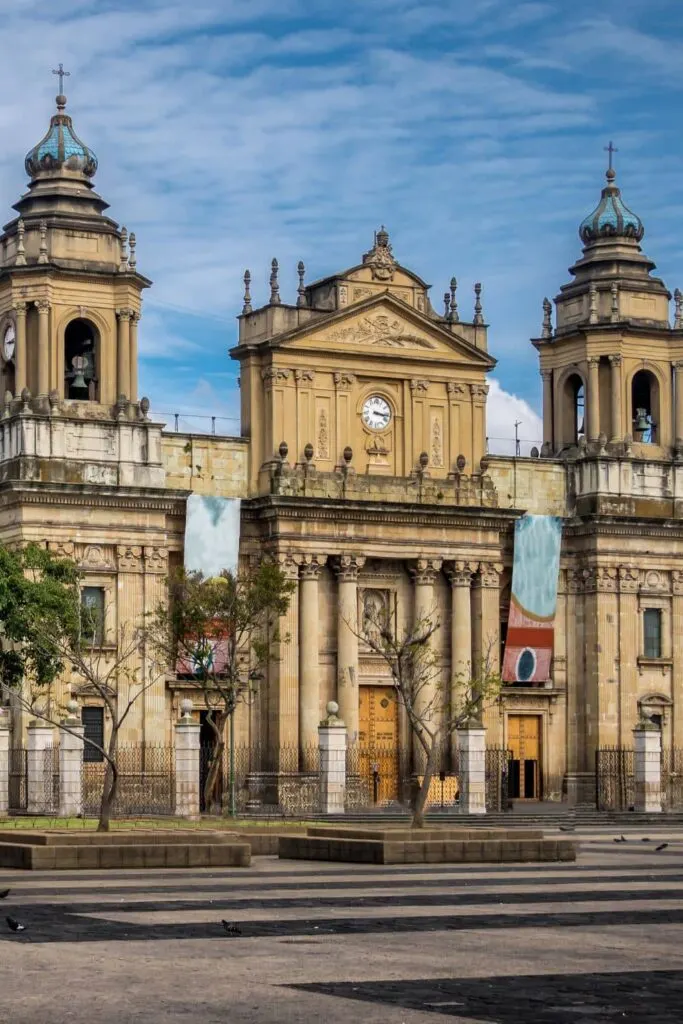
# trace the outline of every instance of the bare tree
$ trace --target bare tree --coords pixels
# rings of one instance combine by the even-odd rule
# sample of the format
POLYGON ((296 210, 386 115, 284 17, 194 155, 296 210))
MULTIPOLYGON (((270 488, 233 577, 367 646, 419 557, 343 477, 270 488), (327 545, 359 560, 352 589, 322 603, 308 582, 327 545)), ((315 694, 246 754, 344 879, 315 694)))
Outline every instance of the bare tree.
POLYGON ((441 625, 435 611, 400 632, 392 625, 391 617, 380 610, 371 610, 365 615, 362 632, 355 633, 374 653, 382 658, 390 670, 399 705, 405 709, 411 731, 422 755, 423 778, 414 802, 412 827, 423 827, 431 780, 452 735, 457 729, 480 723, 485 705, 499 693, 501 676, 494 667, 494 640, 489 643, 474 673, 454 674, 448 684, 444 681, 444 671, 433 641, 441 625))

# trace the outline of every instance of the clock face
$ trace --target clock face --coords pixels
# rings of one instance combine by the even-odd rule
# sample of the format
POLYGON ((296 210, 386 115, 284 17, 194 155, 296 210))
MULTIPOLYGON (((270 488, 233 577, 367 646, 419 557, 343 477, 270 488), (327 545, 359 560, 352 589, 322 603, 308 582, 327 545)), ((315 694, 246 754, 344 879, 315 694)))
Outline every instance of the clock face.
POLYGON ((6 328, 3 336, 2 345, 2 350, 5 361, 9 361, 13 358, 15 350, 15 329, 13 324, 9 324, 6 328))
POLYGON ((389 425, 392 415, 391 408, 387 401, 380 396, 374 395, 368 397, 364 403, 362 410, 362 419, 365 425, 370 428, 376 430, 383 430, 389 425))

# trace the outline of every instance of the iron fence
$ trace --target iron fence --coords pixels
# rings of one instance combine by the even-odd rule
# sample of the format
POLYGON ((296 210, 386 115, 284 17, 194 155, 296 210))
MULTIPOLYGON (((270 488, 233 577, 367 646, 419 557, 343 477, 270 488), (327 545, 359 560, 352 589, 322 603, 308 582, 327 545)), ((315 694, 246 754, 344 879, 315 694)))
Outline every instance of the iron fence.
MULTIPOLYGON (((116 760, 118 771, 118 787, 112 811, 114 817, 173 814, 175 806, 175 755, 173 746, 140 746, 119 746, 116 760)), ((83 766, 83 802, 85 815, 95 815, 99 813, 107 765, 107 761, 97 762, 85 762, 83 766)))
POLYGON ((635 757, 633 748, 605 747, 596 750, 596 806, 598 810, 627 810, 634 806, 635 790, 635 757))
POLYGON ((319 748, 317 744, 301 748, 295 745, 274 747, 259 744, 236 745, 232 752, 228 743, 223 751, 217 786, 213 793, 212 807, 207 806, 205 789, 214 754, 214 745, 202 746, 200 753, 200 806, 203 811, 228 810, 232 805, 238 813, 265 811, 285 816, 303 816, 312 814, 319 810, 320 764, 319 748))
POLYGON ((508 810, 510 804, 509 797, 510 766, 513 756, 512 752, 503 747, 488 747, 485 752, 485 798, 487 811, 499 812, 508 810))
POLYGON ((662 753, 661 788, 662 792, 662 804, 664 810, 679 810, 683 808, 683 748, 663 748, 662 753))
POLYGON ((54 814, 58 813, 60 797, 59 752, 59 746, 48 746, 42 752, 42 792, 38 791, 37 796, 38 802, 42 811, 48 814, 54 814))
POLYGON ((8 806, 11 811, 25 811, 27 807, 28 750, 24 747, 17 747, 9 750, 8 806))

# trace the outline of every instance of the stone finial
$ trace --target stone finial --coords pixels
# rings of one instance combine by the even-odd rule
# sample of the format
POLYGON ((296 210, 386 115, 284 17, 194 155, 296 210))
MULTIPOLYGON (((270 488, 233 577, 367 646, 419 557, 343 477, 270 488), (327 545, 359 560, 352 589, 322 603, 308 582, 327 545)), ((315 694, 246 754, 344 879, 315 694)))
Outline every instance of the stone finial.
POLYGON ((31 398, 31 393, 28 387, 24 387, 21 392, 22 411, 28 411, 29 409, 31 398))
POLYGON ((287 442, 283 440, 280 443, 278 450, 278 452, 281 462, 286 462, 288 453, 288 446, 287 442))
POLYGON ((595 284, 591 281, 589 292, 589 323, 594 324, 598 323, 598 292, 595 284))
POLYGON ((482 286, 480 282, 476 282, 474 286, 475 299, 474 308, 474 314, 473 323, 478 326, 484 324, 484 320, 481 299, 482 286))
POLYGON ((674 292, 675 312, 674 329, 683 329, 683 294, 677 287, 674 292))
POLYGON ((613 282, 611 286, 611 307, 610 322, 615 323, 619 322, 619 291, 617 282, 613 282))
POLYGON ((40 244, 39 249, 38 264, 48 264, 47 223, 45 220, 41 220, 39 225, 40 233, 40 244))
POLYGON ((180 703, 181 719, 185 721, 192 720, 192 716, 193 704, 192 700, 188 698, 184 698, 180 703))
POLYGON ((139 405, 140 410, 143 420, 147 419, 150 407, 150 401, 148 397, 145 396, 141 398, 139 405))
POLYGON ((338 717, 339 707, 338 703, 334 701, 329 701, 326 706, 326 717, 321 721, 321 727, 338 726, 343 726, 344 722, 338 717))
POLYGON ((133 271, 136 269, 136 264, 137 260, 136 255, 136 236, 134 232, 131 232, 129 236, 129 244, 130 252, 128 264, 129 264, 129 269, 133 271))
POLYGON ((543 300, 543 311, 542 338, 551 338, 553 333, 552 320, 552 305, 549 299, 546 296, 543 300))
POLYGON ((244 295, 243 300, 242 315, 248 314, 252 312, 251 295, 250 293, 251 277, 250 269, 246 269, 243 276, 244 288, 244 295))
POLYGON ((455 276, 451 278, 450 285, 450 302, 448 316, 449 322, 458 322, 459 318, 456 298, 457 280, 455 276))
POLYGON ((342 452, 344 461, 347 466, 352 462, 353 456, 353 449, 347 445, 342 452))
POLYGON ((305 266, 303 261, 299 261, 297 266, 298 280, 299 278, 297 293, 297 307, 305 307, 307 304, 305 286, 304 287, 305 266))
POLYGON ((418 462, 420 467, 422 471, 426 470, 429 463, 429 456, 426 451, 422 451, 419 456, 418 462))
POLYGON ((270 286, 270 298, 269 303, 272 305, 276 305, 281 304, 279 289, 278 275, 279 267, 277 259, 274 257, 271 263, 270 286))
POLYGON ((449 317, 450 299, 450 292, 446 291, 443 298, 444 304, 444 317, 447 321, 449 317))
POLYGON ((126 272, 128 268, 128 252, 127 248, 128 238, 128 233, 126 227, 123 225, 119 233, 120 245, 120 259, 119 272, 126 272))
POLYGON ((12 391, 6 390, 4 396, 4 415, 7 416, 10 414, 12 401, 13 401, 13 396, 12 391))
POLYGON ((463 473, 466 467, 467 462, 465 456, 462 454, 458 454, 456 461, 456 466, 459 473, 463 473))
POLYGON ((314 451, 313 445, 309 441, 304 448, 304 456, 307 462, 310 463, 313 457, 314 451))
POLYGON ((15 263, 16 266, 24 266, 27 264, 25 252, 25 227, 23 219, 19 218, 17 225, 17 245, 15 263))

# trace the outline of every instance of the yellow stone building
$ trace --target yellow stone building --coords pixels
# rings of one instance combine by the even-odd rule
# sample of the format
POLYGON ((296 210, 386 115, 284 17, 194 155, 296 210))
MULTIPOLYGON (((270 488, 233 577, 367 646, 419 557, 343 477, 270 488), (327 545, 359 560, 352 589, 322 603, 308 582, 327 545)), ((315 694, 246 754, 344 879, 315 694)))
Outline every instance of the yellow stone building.
MULTIPOLYGON (((0 429, 0 538, 5 544, 38 539, 82 564, 92 601, 102 600, 113 628, 152 609, 162 596, 169 565, 182 563, 186 500, 190 492, 242 498, 241 558, 273 554, 298 584, 282 629, 289 636, 253 704, 238 712, 237 735, 242 743, 299 747, 303 769, 327 701, 337 699, 352 742, 389 744, 410 751, 410 737, 385 667, 357 636, 367 615, 382 607, 400 625, 435 611, 441 624, 435 642, 447 687, 485 658, 498 666, 509 610, 514 521, 526 511, 565 517, 551 677, 541 686, 507 685, 485 716, 489 745, 509 748, 517 765, 513 796, 591 802, 596 748, 631 744, 631 731, 642 713, 656 717, 666 747, 683 746, 683 528, 683 303, 677 291, 672 325, 669 293, 640 247, 644 226, 622 201, 611 166, 597 208, 579 227, 584 251, 552 304, 546 299, 541 337, 535 339, 543 382, 543 447, 528 459, 486 454, 487 374, 494 368, 478 283, 467 316, 454 279, 440 313, 433 308, 427 283, 398 261, 383 227, 357 266, 307 285, 301 263, 296 301, 283 302, 274 261, 267 304, 253 306, 248 274, 234 357, 240 364, 241 438, 165 433, 137 392, 137 335, 142 291, 151 284, 136 267, 135 239, 106 215, 107 205, 93 189, 96 157, 77 139, 61 95, 47 135, 25 159, 30 184, 0 238, 0 350, 5 397, 0 429)), ((173 676, 161 679, 134 710, 126 735, 131 741, 168 743, 184 683, 173 676)), ((98 728, 98 710, 84 693, 88 728, 98 728)))

